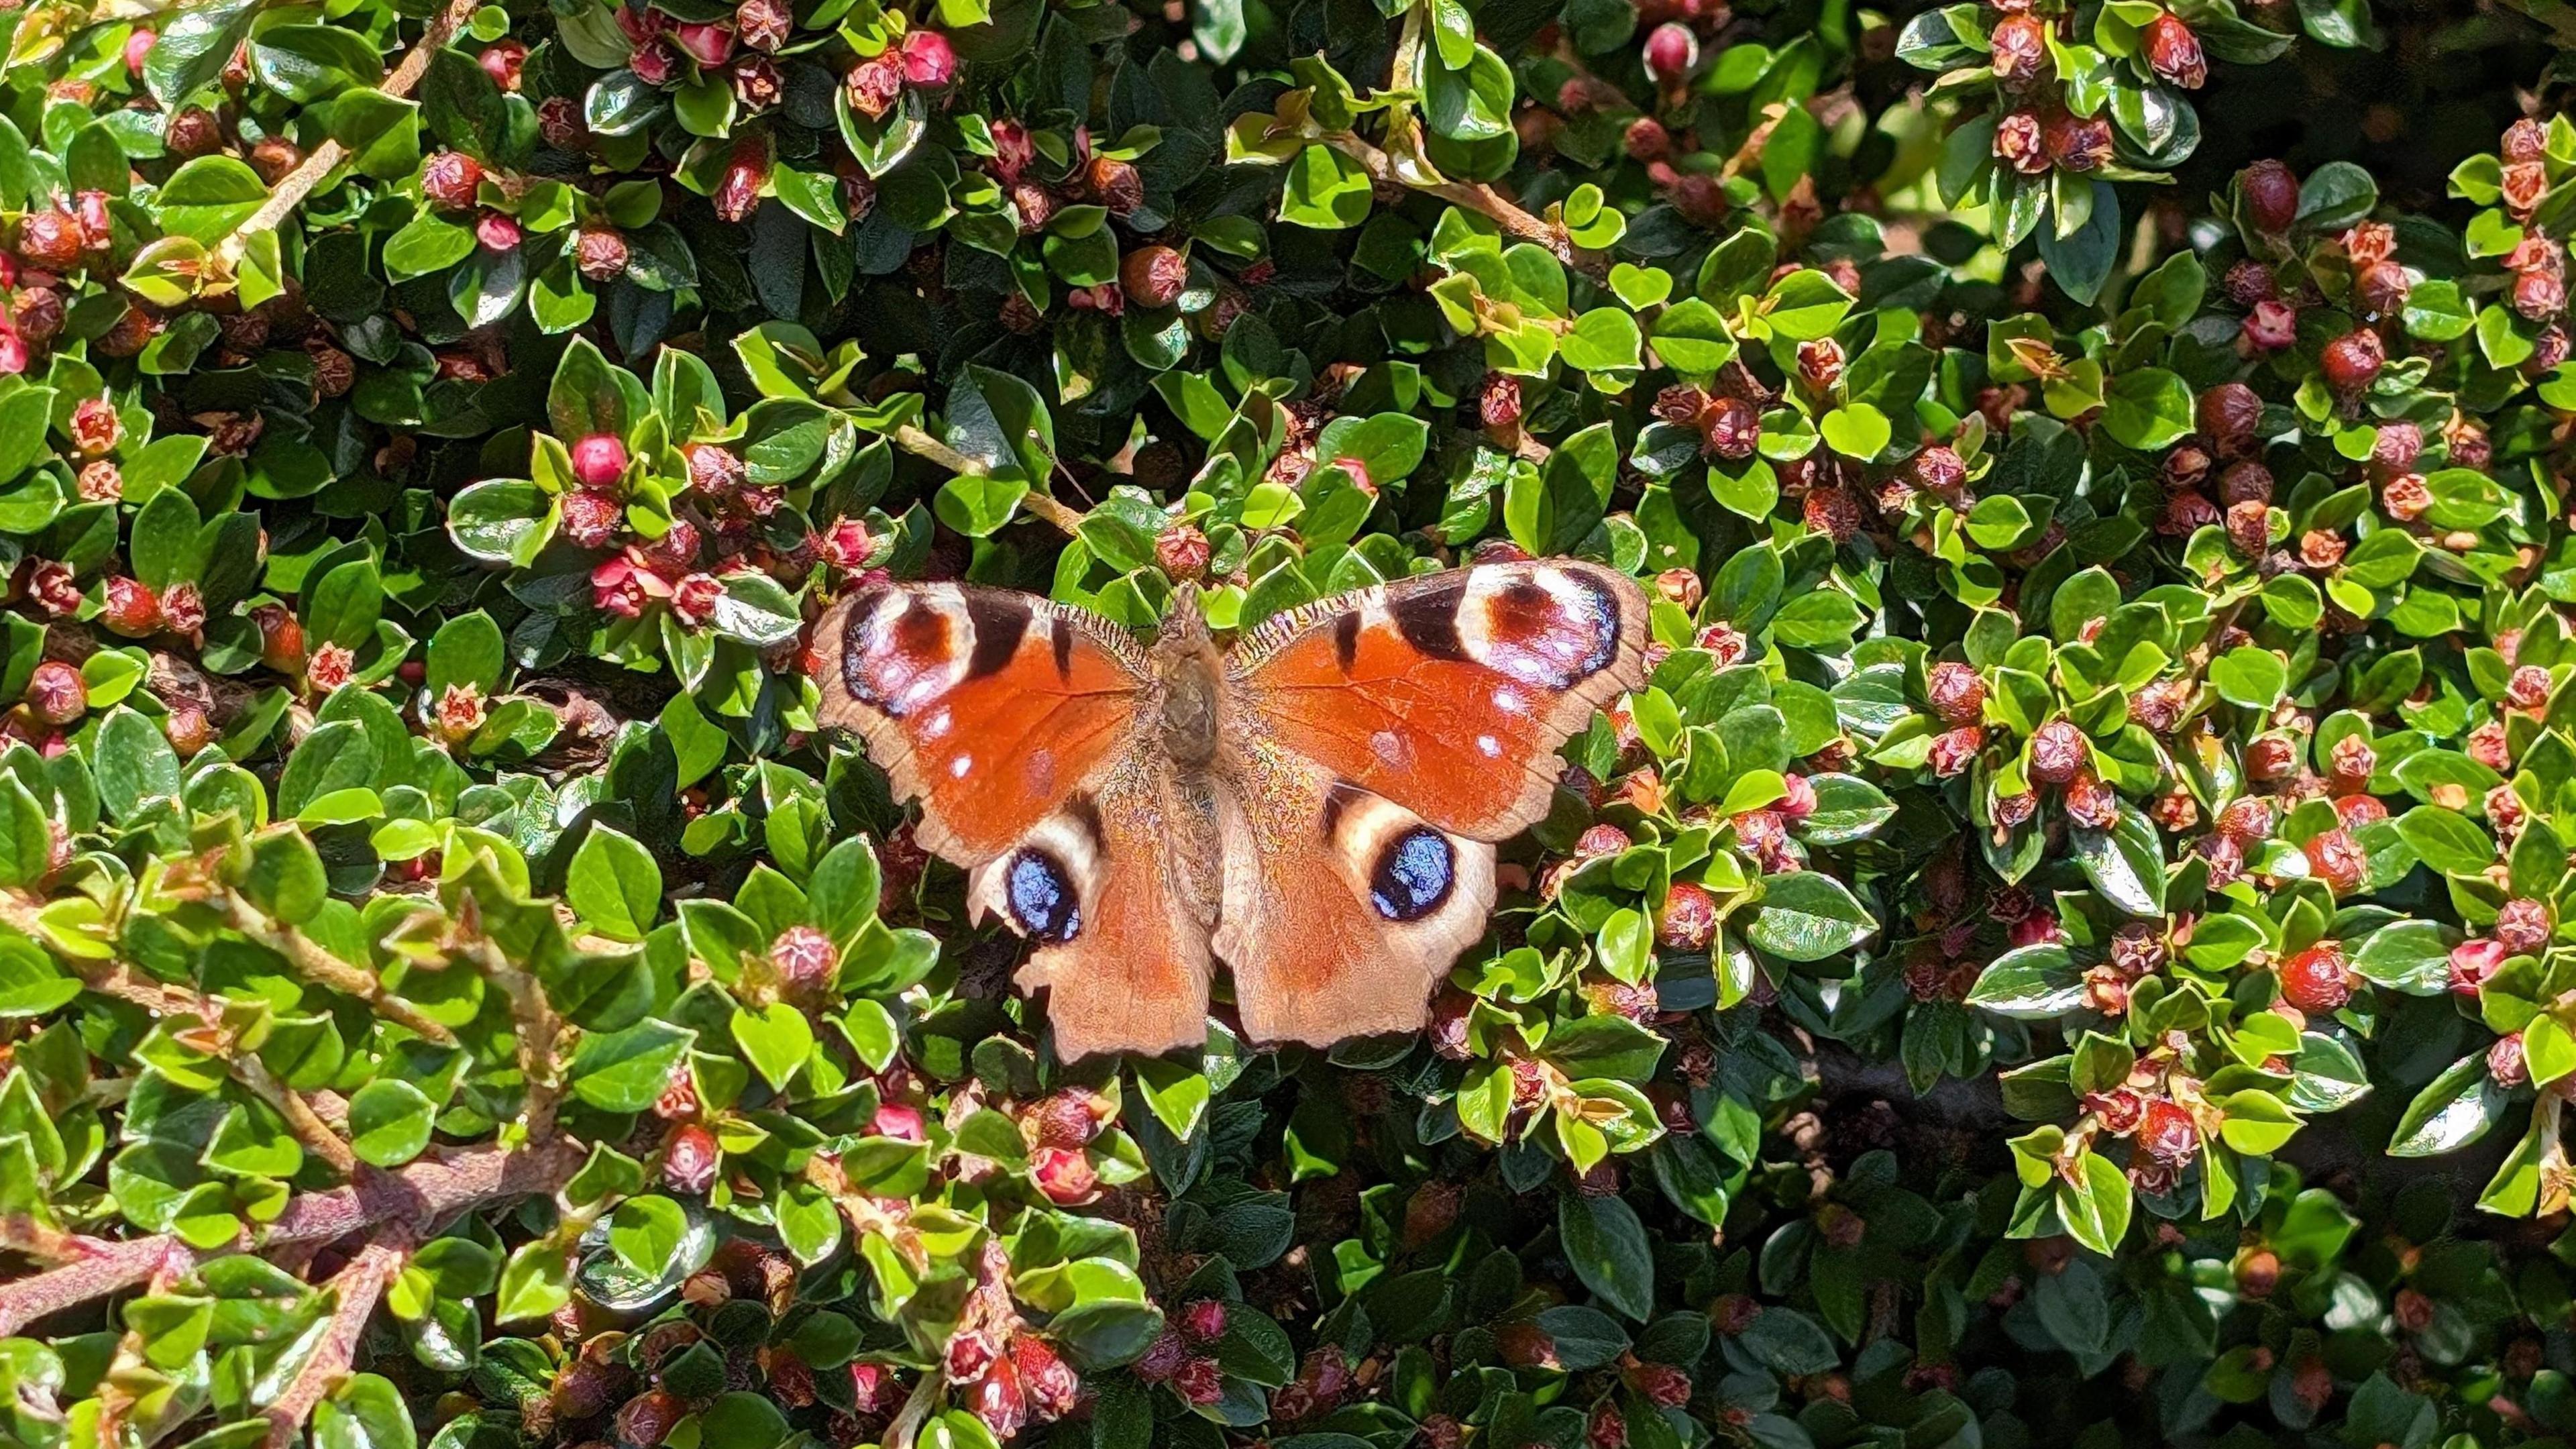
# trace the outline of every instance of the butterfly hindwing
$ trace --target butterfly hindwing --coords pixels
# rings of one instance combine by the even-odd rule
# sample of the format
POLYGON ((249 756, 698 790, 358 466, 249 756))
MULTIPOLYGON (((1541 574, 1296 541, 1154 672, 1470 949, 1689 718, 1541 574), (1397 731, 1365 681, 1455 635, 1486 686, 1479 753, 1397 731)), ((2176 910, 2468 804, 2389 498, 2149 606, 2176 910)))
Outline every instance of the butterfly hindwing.
POLYGON ((1504 840, 1545 815, 1561 766, 1556 753, 1602 707, 1643 683, 1648 609, 1642 594, 1629 577, 1597 564, 1540 559, 1420 576, 1309 605, 1264 623, 1238 646, 1230 660, 1246 729, 1313 761, 1336 779, 1394 801, 1447 831, 1486 841, 1504 840))
POLYGON ((1244 1032, 1256 1042, 1298 1041, 1320 1046, 1347 1038, 1421 1029, 1431 988, 1482 934, 1495 897, 1494 846, 1441 831, 1402 806, 1334 777, 1312 761, 1263 741, 1247 741, 1231 766, 1224 821, 1225 892, 1215 950, 1231 969, 1244 1032))
POLYGON ((1191 809, 1160 762, 1140 755, 1121 761, 1101 778, 1097 792, 1077 796, 1018 845, 971 873, 968 905, 978 919, 995 913, 1036 945, 1015 978, 1025 990, 1048 990, 1047 1019, 1056 1056, 1067 1062, 1110 1051, 1154 1055, 1205 1042, 1214 863, 1180 872, 1171 843, 1197 838, 1175 814, 1191 809))

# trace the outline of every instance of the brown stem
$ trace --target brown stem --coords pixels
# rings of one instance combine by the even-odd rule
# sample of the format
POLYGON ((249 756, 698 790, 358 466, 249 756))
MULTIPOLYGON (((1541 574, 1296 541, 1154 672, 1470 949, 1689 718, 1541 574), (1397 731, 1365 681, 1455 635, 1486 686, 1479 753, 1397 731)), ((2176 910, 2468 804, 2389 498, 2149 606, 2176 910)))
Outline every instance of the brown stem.
POLYGON ((328 1124, 304 1096, 276 1080, 261 1060, 253 1055, 239 1055, 230 1061, 232 1076, 282 1115, 300 1145, 329 1166, 342 1179, 354 1177, 360 1165, 349 1142, 328 1124))
POLYGON ((1323 143, 1359 162, 1374 182, 1411 186, 1491 219, 1509 236, 1544 247, 1562 262, 1597 278, 1607 277, 1607 268, 1601 259, 1577 248, 1563 230, 1530 213, 1488 184, 1447 181, 1423 185, 1407 182, 1388 153, 1355 134, 1346 132, 1322 136, 1323 143))
MULTIPOLYGON (((391 1172, 369 1172, 348 1186, 295 1196, 256 1241, 262 1252, 332 1242, 369 1226, 399 1225, 416 1239, 450 1215, 493 1201, 558 1190, 582 1166, 587 1150, 571 1140, 557 1135, 517 1152, 491 1145, 436 1153, 391 1172)), ((201 1256, 172 1234, 129 1240, 78 1239, 79 1260, 0 1285, 0 1337, 16 1336, 47 1315, 141 1284, 160 1272, 176 1278, 193 1268, 201 1256)), ((239 1251, 252 1245, 240 1238, 226 1250, 239 1251)))
POLYGON ((552 1133, 561 1091, 557 1076, 556 1045, 562 1027, 541 984, 529 973, 514 967, 494 942, 483 941, 479 959, 487 977, 511 1000, 518 1044, 517 1056, 526 1087, 521 1122, 530 1141, 541 1140, 552 1133))
MULTIPOLYGON (((988 477, 991 471, 985 464, 950 447, 917 425, 903 423, 890 436, 897 446, 961 476, 988 477)), ((1033 489, 1022 501, 1022 507, 1032 515, 1050 523, 1069 537, 1073 536, 1082 517, 1081 513, 1046 494, 1033 489)))
POLYGON ((365 1001, 376 1014, 394 1022, 440 1046, 455 1045, 453 1031, 386 989, 374 972, 345 961, 291 927, 276 925, 248 902, 236 895, 227 898, 228 924, 240 934, 280 954, 308 981, 365 1001))
MULTIPOLYGON (((349 155, 337 141, 326 141, 277 184, 266 202, 217 246, 216 259, 220 271, 228 275, 237 268, 254 236, 279 226, 349 155)), ((421 39, 377 88, 396 99, 406 98, 422 79, 435 54, 472 17, 482 0, 452 0, 444 9, 431 18, 421 39)))
POLYGON ((410 1238, 399 1226, 381 1229, 330 1282, 337 1301, 323 1336, 303 1366, 270 1406, 267 1449, 289 1449, 312 1411, 348 1374, 367 1323, 382 1295, 407 1260, 410 1238))

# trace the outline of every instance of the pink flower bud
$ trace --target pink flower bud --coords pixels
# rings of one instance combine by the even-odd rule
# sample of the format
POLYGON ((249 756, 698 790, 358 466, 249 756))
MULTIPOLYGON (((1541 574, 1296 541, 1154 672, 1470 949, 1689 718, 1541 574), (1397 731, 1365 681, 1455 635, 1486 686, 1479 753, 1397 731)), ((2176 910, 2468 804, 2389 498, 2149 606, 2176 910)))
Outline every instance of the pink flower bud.
POLYGON ((597 433, 583 437, 572 448, 573 469, 577 481, 587 489, 610 489, 621 481, 628 465, 628 453, 621 439, 610 433, 597 433))

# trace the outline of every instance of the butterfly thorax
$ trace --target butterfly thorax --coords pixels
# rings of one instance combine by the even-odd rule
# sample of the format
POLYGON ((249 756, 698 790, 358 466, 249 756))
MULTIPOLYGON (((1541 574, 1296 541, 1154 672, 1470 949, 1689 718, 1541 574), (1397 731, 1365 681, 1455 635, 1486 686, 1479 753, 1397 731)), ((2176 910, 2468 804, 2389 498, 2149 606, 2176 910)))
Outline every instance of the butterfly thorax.
POLYGON ((1150 652, 1158 692, 1162 747, 1176 765, 1193 770, 1207 767, 1217 755, 1222 699, 1223 659, 1214 644, 1194 589, 1185 588, 1176 595, 1171 610, 1150 652))

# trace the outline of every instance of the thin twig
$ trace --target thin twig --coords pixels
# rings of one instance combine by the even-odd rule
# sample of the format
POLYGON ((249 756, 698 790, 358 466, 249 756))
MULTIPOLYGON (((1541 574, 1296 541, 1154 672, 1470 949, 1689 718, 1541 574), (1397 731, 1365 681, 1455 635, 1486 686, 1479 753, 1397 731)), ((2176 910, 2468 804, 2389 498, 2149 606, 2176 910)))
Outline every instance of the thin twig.
POLYGON ((302 1094, 279 1082, 256 1055, 243 1054, 230 1059, 232 1076, 281 1115, 301 1147, 322 1160, 342 1179, 354 1177, 360 1165, 349 1142, 318 1113, 302 1094))
POLYGON ((280 954, 307 981, 365 1001, 375 1013, 406 1028, 437 1045, 452 1046, 457 1042, 451 1029, 420 1011, 417 1007, 388 991, 374 972, 345 961, 292 927, 277 926, 247 901, 236 895, 227 899, 227 922, 236 932, 280 954))
MULTIPOLYGON (((907 423, 899 426, 890 436, 894 443, 905 450, 961 476, 988 477, 992 472, 985 464, 950 447, 917 425, 907 423)), ((1054 526, 1069 537, 1073 536, 1081 520, 1082 513, 1033 488, 1022 501, 1022 507, 1032 515, 1054 526)))
MULTIPOLYGON (((278 226, 335 170, 350 157, 348 151, 335 140, 327 140, 277 184, 266 202, 217 246, 218 271, 228 275, 237 269, 253 237, 278 226)), ((445 9, 431 18, 421 39, 377 88, 396 100, 407 97, 423 78, 434 56, 477 10, 482 0, 451 0, 445 9)))
MULTIPOLYGON (((262 1252, 333 1242, 370 1225, 401 1224, 418 1238, 448 1216, 493 1201, 556 1191, 577 1172, 587 1156, 581 1144, 558 1135, 517 1151, 489 1145, 430 1155, 391 1172, 369 1173, 348 1186, 295 1196, 256 1240, 262 1252)), ((182 1276, 205 1257, 172 1234, 130 1240, 74 1239, 76 1261, 0 1285, 0 1338, 15 1336, 36 1320, 142 1283, 159 1274, 182 1276)), ((246 1236, 214 1252, 238 1251, 252 1245, 246 1236)))
POLYGON ((394 1225, 380 1230, 329 1283, 337 1301, 321 1337, 303 1366, 270 1405, 267 1449, 285 1449, 295 1441, 312 1411, 347 1376, 368 1321, 382 1295, 404 1265, 409 1253, 410 1235, 400 1225, 394 1225))
POLYGON ((560 1097, 556 1053, 561 1027, 541 984, 532 975, 513 966, 497 945, 487 939, 481 943, 478 960, 486 975, 511 1001, 518 1044, 517 1056, 525 1086, 521 1123, 530 1141, 541 1140, 552 1133, 560 1097))
POLYGON ((1607 277, 1607 268, 1600 258, 1578 249, 1562 229, 1532 214, 1488 184, 1444 181, 1424 185, 1408 181, 1389 153, 1351 132, 1323 135, 1322 143, 1359 162, 1374 182, 1408 186, 1490 218, 1510 237, 1542 246, 1562 262, 1596 278, 1607 277))
MULTIPOLYGON (((145 976, 122 960, 101 960, 58 951, 57 957, 88 989, 141 1007, 166 1020, 193 1018, 214 1026, 221 1010, 207 998, 145 976)), ((284 1116, 300 1142, 345 1178, 353 1173, 358 1163, 348 1143, 322 1119, 311 1100, 276 1080, 255 1055, 225 1053, 229 1074, 284 1116)), ((40 906, 24 896, 0 895, 0 923, 40 943, 45 942, 40 906)))

